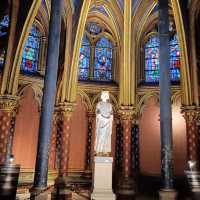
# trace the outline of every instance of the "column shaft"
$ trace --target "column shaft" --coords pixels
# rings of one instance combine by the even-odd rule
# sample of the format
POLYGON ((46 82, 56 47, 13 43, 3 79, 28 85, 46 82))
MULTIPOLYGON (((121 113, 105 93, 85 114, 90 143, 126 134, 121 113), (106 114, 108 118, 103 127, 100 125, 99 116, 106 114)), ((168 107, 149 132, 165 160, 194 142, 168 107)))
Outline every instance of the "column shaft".
POLYGON ((135 122, 132 126, 132 132, 131 136, 132 140, 131 142, 132 144, 132 168, 134 172, 139 172, 139 158, 140 160, 139 155, 139 126, 137 122, 135 122))
POLYGON ((92 166, 91 165, 91 156, 92 140, 93 124, 95 118, 95 114, 92 112, 88 112, 88 131, 87 140, 86 155, 86 165, 85 169, 90 171, 92 166))
POLYGON ((56 150, 57 134, 57 116, 55 113, 53 117, 52 128, 51 139, 51 143, 49 157, 49 169, 53 169, 52 170, 57 168, 56 163, 56 150))
POLYGON ((70 142, 71 128, 71 112, 62 112, 61 114, 60 112, 60 117, 58 125, 59 127, 58 129, 60 133, 59 132, 60 138, 60 156, 59 161, 60 159, 59 170, 59 176, 61 176, 65 177, 68 175, 69 159, 70 142))
POLYGON ((119 113, 121 120, 121 124, 123 132, 123 134, 122 138, 123 138, 122 142, 123 146, 121 150, 122 150, 122 169, 121 180, 120 180, 118 193, 124 195, 135 195, 136 191, 135 182, 133 178, 132 163, 132 138, 131 140, 132 133, 131 131, 132 127, 133 113, 133 108, 124 106, 124 108, 123 106, 119 112, 119 113))
POLYGON ((0 137, 0 164, 7 163, 9 163, 10 156, 12 155, 13 138, 14 134, 15 125, 16 113, 18 106, 18 101, 17 97, 12 97, 2 96, 0 99, 0 128, 1 132, 0 137))
POLYGON ((199 167, 199 143, 198 128, 197 124, 198 114, 195 108, 185 108, 187 109, 183 109, 184 115, 186 122, 187 141, 187 157, 188 161, 194 161, 196 164, 197 170, 199 167))
POLYGON ((160 42, 159 51, 160 75, 160 121, 161 143, 161 169, 163 185, 163 189, 173 189, 173 174, 172 153, 172 122, 171 103, 171 99, 170 76, 170 59, 169 52, 170 54, 169 47, 169 21, 168 4, 168 0, 159 0, 159 38, 160 42))
POLYGON ((39 130, 38 143, 37 155, 36 162, 34 182, 34 188, 42 188, 47 186, 48 161, 50 143, 51 135, 51 129, 52 117, 54 109, 55 98, 56 90, 56 84, 58 67, 59 51, 60 38, 61 24, 61 6, 62 0, 51 0, 51 12, 49 32, 48 46, 47 57, 47 66, 44 84, 44 92, 42 102, 40 122, 39 130))

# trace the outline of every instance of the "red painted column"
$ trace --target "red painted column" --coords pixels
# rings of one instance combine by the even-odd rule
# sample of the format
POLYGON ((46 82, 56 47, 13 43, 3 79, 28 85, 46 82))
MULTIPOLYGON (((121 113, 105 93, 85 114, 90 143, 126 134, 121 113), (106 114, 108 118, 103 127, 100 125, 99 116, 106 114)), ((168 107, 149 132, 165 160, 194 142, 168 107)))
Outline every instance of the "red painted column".
POLYGON ((10 155, 12 155, 13 137, 14 133, 15 125, 16 112, 18 107, 18 98, 16 97, 5 97, 4 99, 3 95, 0 99, 0 164, 2 164, 9 161, 10 155))
POLYGON ((88 132, 87 139, 86 154, 86 159, 85 168, 86 172, 90 173, 91 171, 91 156, 92 150, 91 152, 92 148, 92 137, 93 127, 93 123, 95 119, 95 115, 94 112, 89 112, 87 113, 88 119, 88 132))
POLYGON ((128 107, 128 108, 120 110, 119 113, 121 124, 123 131, 123 138, 122 157, 122 170, 121 179, 119 185, 118 193, 122 195, 134 195, 135 193, 135 184, 133 179, 132 166, 132 140, 131 136, 132 136, 131 132, 132 128, 133 114, 134 114, 133 109, 132 109, 128 107))
POLYGON ((65 105, 61 105, 56 108, 56 111, 58 115, 57 127, 58 135, 58 140, 59 146, 58 144, 59 158, 59 175, 56 181, 56 190, 54 195, 52 196, 55 196, 55 199, 67 200, 71 200, 72 198, 71 187, 70 183, 67 182, 68 173, 69 161, 70 139, 71 133, 71 118, 73 110, 73 105, 71 104, 63 104, 65 105))
POLYGON ((188 161, 192 161, 196 163, 196 168, 199 169, 199 144, 198 139, 199 141, 198 133, 198 129, 197 124, 198 114, 197 109, 196 111, 194 107, 185 107, 187 108, 183 108, 183 111, 186 122, 187 141, 187 157, 188 161))
POLYGON ((56 154, 57 138, 57 113, 54 113, 52 125, 51 143, 50 149, 49 160, 49 169, 51 170, 55 170, 57 168, 56 163, 56 154))

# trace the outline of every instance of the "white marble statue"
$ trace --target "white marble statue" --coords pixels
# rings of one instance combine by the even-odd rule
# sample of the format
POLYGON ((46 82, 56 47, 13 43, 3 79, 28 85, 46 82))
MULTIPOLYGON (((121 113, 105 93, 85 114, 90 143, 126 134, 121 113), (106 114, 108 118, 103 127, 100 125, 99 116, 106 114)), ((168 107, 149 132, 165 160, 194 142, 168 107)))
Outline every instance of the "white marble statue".
POLYGON ((95 147, 95 151, 96 155, 110 155, 111 151, 111 140, 112 130, 113 116, 113 112, 112 105, 113 104, 109 103, 109 92, 107 91, 102 91, 101 96, 101 101, 99 102, 98 103, 96 107, 96 134, 95 147))

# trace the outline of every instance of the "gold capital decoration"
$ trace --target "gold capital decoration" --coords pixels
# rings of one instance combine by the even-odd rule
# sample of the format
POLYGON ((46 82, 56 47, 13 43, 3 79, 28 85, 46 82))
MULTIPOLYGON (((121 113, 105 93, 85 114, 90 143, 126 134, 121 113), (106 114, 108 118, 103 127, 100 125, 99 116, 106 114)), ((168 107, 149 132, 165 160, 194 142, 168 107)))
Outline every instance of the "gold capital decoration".
POLYGON ((0 110, 5 112, 9 112, 15 114, 16 114, 17 110, 19 106, 19 98, 18 96, 8 95, 4 95, 0 96, 0 110))
POLYGON ((133 120, 135 116, 135 111, 134 107, 130 106, 121 106, 118 112, 118 115, 121 120, 133 120))
POLYGON ((55 111, 60 118, 61 116, 61 119, 65 118, 70 119, 72 114, 74 110, 75 103, 67 102, 63 102, 65 103, 60 103, 56 106, 55 111))
POLYGON ((198 111, 196 107, 194 106, 186 106, 182 108, 182 112, 184 115, 185 120, 188 122, 192 122, 197 121, 198 117, 198 111))

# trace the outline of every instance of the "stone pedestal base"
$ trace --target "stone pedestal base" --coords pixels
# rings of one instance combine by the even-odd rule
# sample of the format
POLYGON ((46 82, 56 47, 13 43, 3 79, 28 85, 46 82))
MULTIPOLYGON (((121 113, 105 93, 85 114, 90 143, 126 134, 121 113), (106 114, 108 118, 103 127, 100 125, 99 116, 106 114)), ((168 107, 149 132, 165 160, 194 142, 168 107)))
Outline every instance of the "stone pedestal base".
POLYGON ((193 200, 199 200, 200 198, 200 172, 198 171, 185 171, 187 178, 189 186, 191 191, 191 195, 193 200))
POLYGON ((116 198, 112 190, 112 166, 113 158, 111 157, 95 157, 94 160, 94 165, 93 184, 93 192, 91 196, 91 199, 94 200, 115 200, 116 198))
POLYGON ((159 192, 159 199, 162 200, 176 200, 177 198, 177 191, 175 190, 167 190, 163 189, 162 191, 162 188, 159 192))
POLYGON ((30 191, 30 199, 33 200, 49 200, 51 199, 51 195, 47 193, 49 192, 45 191, 45 188, 31 188, 30 191))
POLYGON ((125 178, 123 179, 119 182, 118 191, 116 192, 120 195, 125 195, 132 196, 136 195, 136 188, 134 180, 130 178, 126 179, 125 178))
POLYGON ((58 200, 56 199, 63 200, 72 200, 72 193, 70 185, 67 180, 67 177, 63 177, 65 176, 61 177, 58 177, 55 182, 55 188, 53 192, 52 193, 52 200, 58 200))

